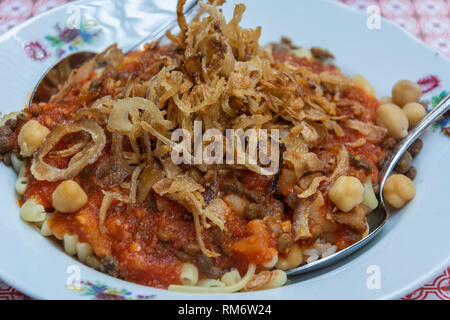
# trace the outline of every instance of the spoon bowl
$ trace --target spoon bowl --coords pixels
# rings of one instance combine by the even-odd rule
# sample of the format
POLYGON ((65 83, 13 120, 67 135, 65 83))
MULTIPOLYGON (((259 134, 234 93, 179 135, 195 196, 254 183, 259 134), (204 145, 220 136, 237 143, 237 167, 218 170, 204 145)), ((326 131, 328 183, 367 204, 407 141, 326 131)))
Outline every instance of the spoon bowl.
POLYGON ((72 70, 77 68, 87 61, 95 57, 96 53, 87 51, 81 51, 72 54, 65 57, 53 66, 48 69, 38 82, 32 93, 29 101, 29 105, 33 103, 48 102, 53 94, 55 94, 58 90, 59 85, 67 80, 72 70))

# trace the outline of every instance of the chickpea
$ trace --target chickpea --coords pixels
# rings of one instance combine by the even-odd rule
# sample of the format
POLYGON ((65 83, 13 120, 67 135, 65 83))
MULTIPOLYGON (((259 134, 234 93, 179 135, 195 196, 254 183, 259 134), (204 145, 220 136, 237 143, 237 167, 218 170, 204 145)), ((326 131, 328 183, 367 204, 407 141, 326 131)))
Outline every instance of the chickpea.
POLYGON ((411 128, 413 127, 418 123, 425 117, 427 113, 425 109, 421 104, 414 102, 409 102, 411 103, 407 103, 403 108, 403 112, 404 111, 408 119, 409 123, 409 127, 411 128))
POLYGON ((398 209, 403 207, 407 202, 411 200, 415 197, 416 189, 414 184, 412 180, 406 176, 402 174, 394 174, 389 177, 386 181, 383 192, 384 197, 389 204, 398 209))
POLYGON ((360 180, 355 177, 349 176, 341 176, 334 182, 330 189, 328 194, 330 199, 336 206, 336 207, 342 211, 347 212, 351 210, 358 205, 362 203, 363 199, 364 187, 360 181, 360 180))
POLYGON ((52 203, 54 208, 58 211, 64 213, 70 213, 78 211, 80 209, 87 203, 88 199, 87 195, 79 185, 78 183, 72 180, 67 180, 58 185, 58 186, 54 191, 52 195, 52 203))
POLYGON ((37 148, 43 143, 44 139, 50 132, 48 128, 42 125, 36 120, 29 120, 22 128, 18 136, 18 143, 21 150, 20 154, 27 157, 32 155, 37 148))
POLYGON ((405 106, 407 103, 414 102, 418 102, 422 94, 422 91, 420 87, 417 83, 407 80, 399 80, 394 86, 392 90, 392 94, 393 102, 397 105, 401 107, 405 106))
POLYGON ((279 257, 277 263, 275 267, 278 269, 283 270, 289 270, 298 267, 303 261, 303 253, 301 249, 297 243, 293 243, 288 252, 287 258, 283 258, 279 257))
POLYGON ((397 139, 403 138, 407 135, 409 126, 409 122, 407 117, 401 108, 394 104, 383 104, 378 107, 376 114, 376 120, 377 124, 387 129, 390 136, 397 139))
POLYGON ((243 216, 245 212, 247 201, 244 197, 234 194, 228 194, 223 199, 232 210, 237 214, 241 216, 243 216))

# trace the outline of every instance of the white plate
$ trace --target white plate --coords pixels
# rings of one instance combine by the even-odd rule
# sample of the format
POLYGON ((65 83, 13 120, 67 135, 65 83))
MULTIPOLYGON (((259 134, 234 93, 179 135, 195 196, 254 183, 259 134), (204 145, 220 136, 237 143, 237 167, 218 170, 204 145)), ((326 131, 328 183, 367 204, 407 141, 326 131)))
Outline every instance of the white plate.
MULTIPOLYGON (((110 297, 140 299, 152 298, 161 299, 185 298, 194 299, 216 298, 225 299, 368 299, 399 298, 415 289, 450 264, 450 249, 448 245, 448 231, 450 216, 447 202, 450 173, 448 162, 450 155, 450 139, 437 131, 429 130, 424 139, 424 150, 414 162, 418 169, 416 198, 392 219, 375 241, 361 251, 335 266, 301 277, 298 282, 279 289, 258 292, 227 295, 207 295, 180 294, 137 285, 113 278, 88 268, 62 252, 60 248, 20 219, 14 192, 15 175, 10 169, 0 166, 0 175, 3 182, 0 186, 0 202, 2 206, 0 221, 0 278, 30 296, 45 299, 86 299, 110 297), (381 278, 380 289, 368 289, 371 266, 376 266, 381 278), (67 285, 76 273, 69 266, 78 266, 83 283, 79 290, 69 289, 67 285)), ((247 27, 262 26, 261 44, 279 40, 281 35, 289 36, 297 44, 309 46, 316 45, 330 49, 337 56, 336 63, 347 74, 359 73, 370 79, 379 96, 389 95, 392 85, 399 79, 415 80, 430 75, 437 75, 442 85, 423 98, 430 99, 450 87, 450 63, 445 57, 420 43, 404 31, 383 19, 379 30, 370 30, 365 26, 368 15, 354 11, 333 1, 286 0, 280 1, 248 0, 243 25, 247 27)), ((62 6, 30 20, 0 37, 0 85, 1 111, 5 113, 21 109, 27 102, 27 96, 45 70, 57 60, 57 50, 45 37, 59 34, 54 27, 57 22, 63 27, 67 19, 80 7, 82 20, 96 19, 100 25, 91 29, 89 33, 101 32, 88 43, 75 40, 76 50, 101 50, 114 41, 125 48, 152 30, 152 26, 167 22, 175 7, 175 1, 112 1, 86 0, 62 6), (39 55, 31 42, 38 41, 51 55, 39 55), (45 58, 41 61, 33 61, 26 53, 25 46, 30 56, 45 58), (159 7, 164 9, 158 14, 149 15, 142 12, 155 12, 159 7)), ((234 1, 225 4, 224 11, 228 19, 232 14, 234 1)), ((60 43, 63 50, 70 51, 69 44, 60 43)))

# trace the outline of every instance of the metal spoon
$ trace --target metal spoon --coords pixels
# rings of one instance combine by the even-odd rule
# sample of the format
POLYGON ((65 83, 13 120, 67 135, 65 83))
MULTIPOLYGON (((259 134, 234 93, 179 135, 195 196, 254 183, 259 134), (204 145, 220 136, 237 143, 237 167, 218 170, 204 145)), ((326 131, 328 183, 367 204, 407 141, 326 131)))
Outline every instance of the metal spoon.
POLYGON ((396 147, 393 151, 391 158, 389 159, 380 173, 382 177, 380 185, 380 199, 381 205, 374 211, 367 216, 369 227, 369 234, 364 238, 350 246, 329 256, 308 264, 287 271, 287 276, 294 276, 322 268, 338 262, 342 259, 361 248, 373 240, 390 218, 392 209, 385 202, 383 196, 383 190, 387 179, 393 171, 396 164, 408 148, 417 138, 421 136, 428 127, 436 120, 450 110, 450 95, 448 95, 431 111, 409 133, 396 147))
MULTIPOLYGON (((87 61, 94 57, 99 53, 88 51, 80 51, 65 57, 47 70, 39 80, 32 92, 28 105, 30 106, 32 103, 47 102, 51 99, 49 98, 58 91, 58 86, 67 80, 72 70, 77 68, 87 61)), ((172 30, 177 24, 177 19, 175 18, 159 28, 158 28, 136 44, 126 50, 124 50, 126 54, 138 49, 145 44, 163 38, 167 30, 172 30)), ((186 8, 184 13, 187 19, 191 18, 197 11, 192 9, 197 8, 198 0, 194 0, 190 6, 186 8)))

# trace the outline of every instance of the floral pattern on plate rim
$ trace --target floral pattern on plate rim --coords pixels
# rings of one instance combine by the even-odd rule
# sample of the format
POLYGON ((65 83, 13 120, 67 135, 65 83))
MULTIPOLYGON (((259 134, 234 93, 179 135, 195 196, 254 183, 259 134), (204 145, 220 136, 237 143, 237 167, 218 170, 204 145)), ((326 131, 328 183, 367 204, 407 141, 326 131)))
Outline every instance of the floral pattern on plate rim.
MULTIPOLYGON (((417 83, 421 88, 424 95, 431 92, 440 87, 441 83, 440 79, 434 75, 429 75, 418 80, 417 83)), ((450 137, 450 111, 446 112, 446 113, 433 123, 432 128, 434 132, 440 128, 440 132, 449 137, 450 137)), ((450 92, 446 90, 437 95, 433 95, 426 99, 421 100, 420 102, 425 108, 428 113, 439 104, 450 92)))
MULTIPOLYGON (((103 29, 94 29, 91 27, 87 27, 83 24, 81 24, 79 29, 75 28, 61 27, 60 23, 57 23, 53 28, 58 32, 54 35, 46 35, 44 38, 54 50, 55 55, 59 59, 67 53, 78 51, 83 45, 92 43, 101 33, 103 29)), ((29 41, 24 43, 23 47, 27 56, 31 59, 37 61, 42 61, 51 56, 52 54, 46 50, 44 46, 37 40, 33 41, 29 41)))
POLYGON ((108 286, 108 285, 98 281, 93 282, 89 281, 81 281, 79 286, 71 285, 67 285, 67 288, 72 291, 80 294, 84 296, 88 296, 95 300, 149 300, 157 298, 155 294, 147 295, 135 295, 131 292, 126 289, 122 289, 112 288, 108 286))

